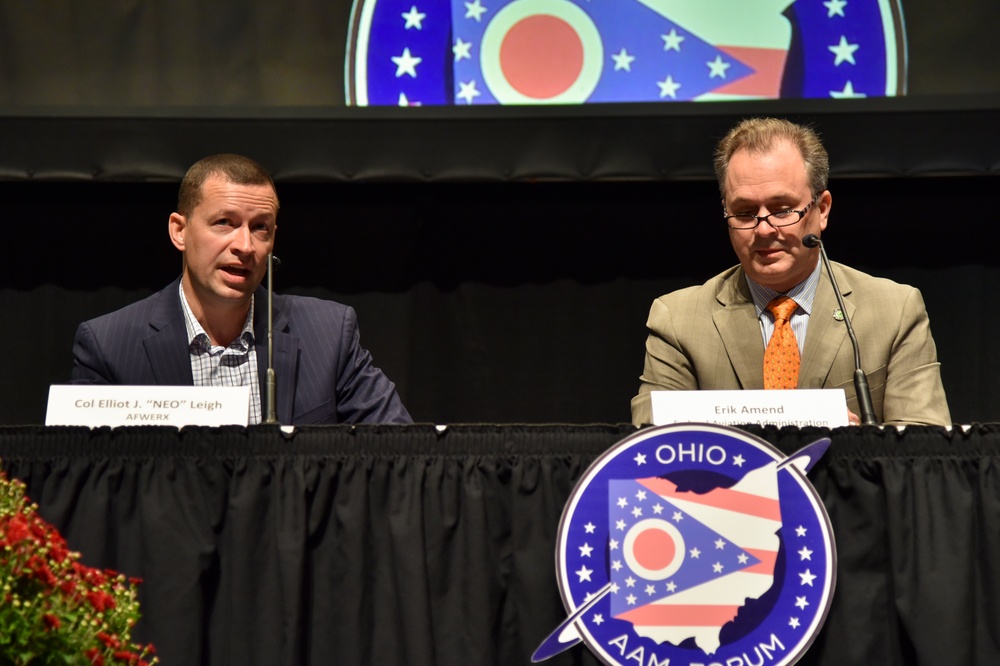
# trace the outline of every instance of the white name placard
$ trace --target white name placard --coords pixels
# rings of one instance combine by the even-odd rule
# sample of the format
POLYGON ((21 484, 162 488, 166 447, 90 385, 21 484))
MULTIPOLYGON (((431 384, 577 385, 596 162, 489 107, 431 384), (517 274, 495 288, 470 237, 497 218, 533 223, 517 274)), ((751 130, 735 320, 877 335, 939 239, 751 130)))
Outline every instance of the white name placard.
POLYGON ((49 392, 45 425, 76 425, 89 427, 152 425, 181 427, 189 425, 210 426, 233 425, 248 425, 250 387, 143 386, 115 385, 51 385, 49 392))
POLYGON ((727 390, 651 391, 652 418, 654 426, 683 422, 700 422, 725 425, 747 424, 834 427, 849 425, 846 397, 843 389, 799 389, 795 390, 727 390))

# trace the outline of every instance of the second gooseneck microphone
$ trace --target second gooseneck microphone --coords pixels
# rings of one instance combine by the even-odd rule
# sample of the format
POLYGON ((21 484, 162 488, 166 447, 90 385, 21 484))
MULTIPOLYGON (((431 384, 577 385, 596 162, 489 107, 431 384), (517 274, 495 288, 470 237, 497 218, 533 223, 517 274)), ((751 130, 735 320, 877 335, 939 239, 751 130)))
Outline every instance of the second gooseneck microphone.
POLYGON ((266 387, 264 424, 278 424, 276 409, 276 375, 273 363, 273 268, 280 266, 280 260, 271 253, 267 259, 267 364, 265 386, 266 387))
POLYGON ((808 234, 802 238, 803 245, 810 248, 820 247, 820 255, 832 285, 840 310, 843 314, 846 327, 853 348, 855 368, 854 373, 854 383, 861 413, 860 417, 863 424, 868 425, 878 425, 874 411, 866 374, 862 369, 860 359, 860 348, 840 290, 826 253, 824 244, 816 234, 808 234))

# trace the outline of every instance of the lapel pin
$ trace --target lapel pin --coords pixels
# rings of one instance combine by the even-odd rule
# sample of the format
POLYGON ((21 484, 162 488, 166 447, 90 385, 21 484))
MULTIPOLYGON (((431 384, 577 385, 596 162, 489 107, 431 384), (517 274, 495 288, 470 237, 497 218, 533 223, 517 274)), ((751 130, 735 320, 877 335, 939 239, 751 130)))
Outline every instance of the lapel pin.
POLYGON ((844 321, 845 317, 843 312, 839 307, 833 311, 833 316, 836 321, 844 321))

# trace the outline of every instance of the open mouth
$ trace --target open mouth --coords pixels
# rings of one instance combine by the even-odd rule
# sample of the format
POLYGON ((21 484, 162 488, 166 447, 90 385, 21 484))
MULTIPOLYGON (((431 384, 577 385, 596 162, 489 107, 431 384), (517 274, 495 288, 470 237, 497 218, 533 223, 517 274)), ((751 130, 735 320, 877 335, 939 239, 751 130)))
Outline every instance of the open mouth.
POLYGON ((250 274, 250 270, 236 266, 225 266, 220 269, 227 273, 236 277, 247 278, 250 274))

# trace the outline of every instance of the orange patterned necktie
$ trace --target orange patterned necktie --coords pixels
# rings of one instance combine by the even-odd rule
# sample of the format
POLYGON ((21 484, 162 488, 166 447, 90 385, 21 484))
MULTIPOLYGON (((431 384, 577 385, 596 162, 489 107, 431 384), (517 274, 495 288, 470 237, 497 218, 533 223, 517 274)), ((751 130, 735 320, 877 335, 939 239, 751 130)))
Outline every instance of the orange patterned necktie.
POLYGON ((775 323, 774 330, 765 351, 763 372, 765 389, 793 389, 797 388, 800 363, 800 356, 798 344, 790 323, 790 317, 797 307, 797 303, 789 297, 782 295, 777 297, 767 305, 767 309, 774 315, 775 323))

